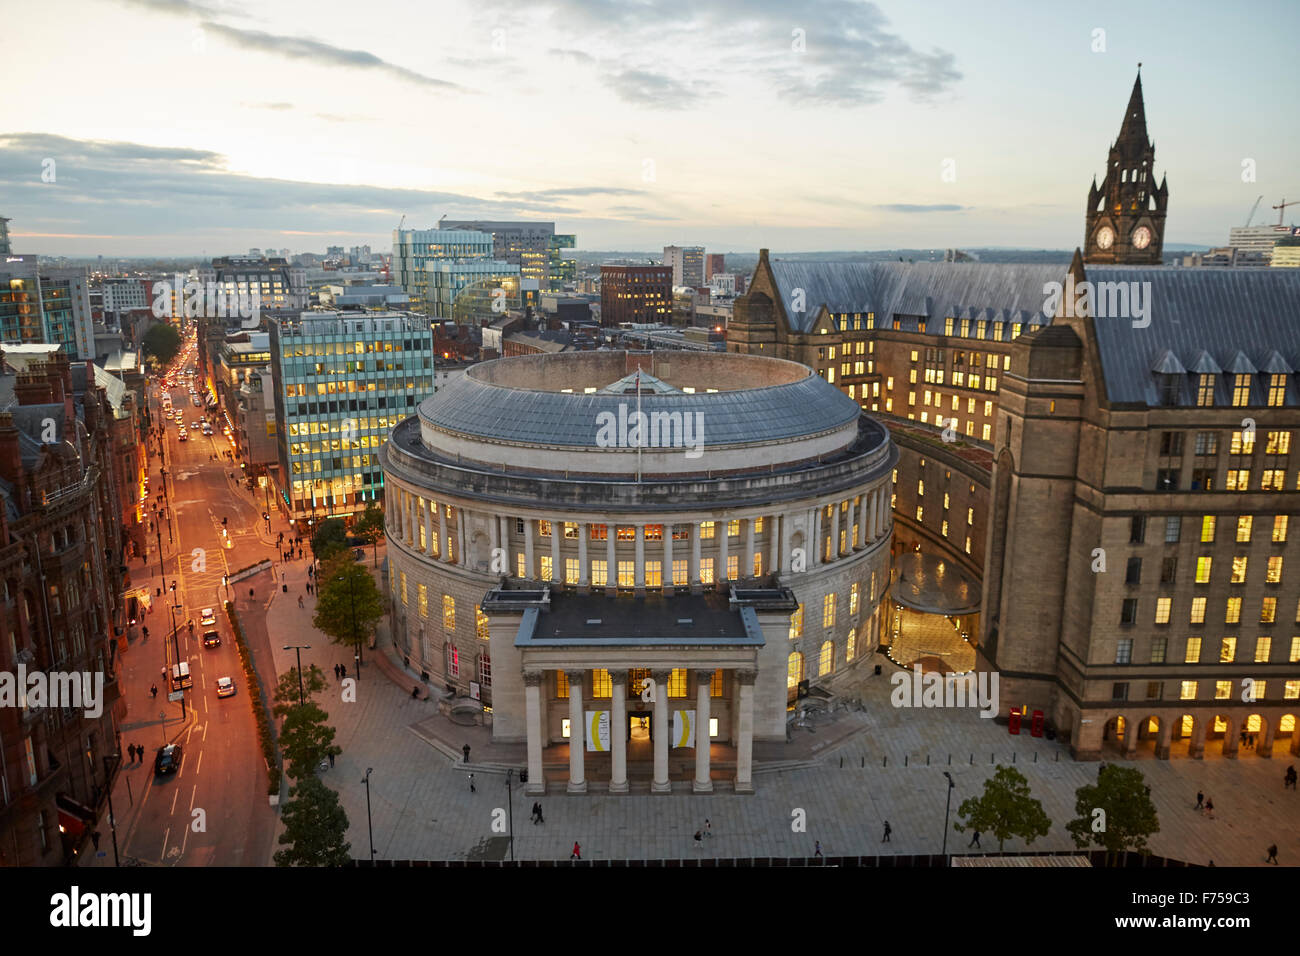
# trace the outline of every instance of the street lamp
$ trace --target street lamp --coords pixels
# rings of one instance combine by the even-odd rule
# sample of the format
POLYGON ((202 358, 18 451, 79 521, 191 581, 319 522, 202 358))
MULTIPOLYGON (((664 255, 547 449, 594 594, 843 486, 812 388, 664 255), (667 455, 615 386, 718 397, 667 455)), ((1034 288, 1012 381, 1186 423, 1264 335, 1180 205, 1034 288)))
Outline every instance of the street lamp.
POLYGON ((507 788, 508 802, 509 839, 511 862, 514 863, 515 859, 513 841, 513 795, 512 784, 513 768, 508 768, 505 783, 507 788))
POLYGON ((300 708, 305 702, 303 686, 303 674, 301 666, 301 649, 310 649, 311 645, 284 645, 283 649, 288 650, 293 648, 296 652, 297 660, 298 680, 300 688, 300 708))
POLYGON ((367 812, 368 828, 370 847, 370 858, 373 863, 375 852, 373 844, 373 833, 371 813, 370 790, 370 777, 374 768, 367 768, 365 776, 362 782, 366 786, 367 804, 367 812))
MULTIPOLYGON (((175 611, 179 609, 183 611, 184 605, 169 604, 169 609, 173 626, 172 635, 175 665, 179 665, 180 661, 178 638, 178 631, 175 616, 175 611)), ((182 713, 183 720, 187 715, 183 687, 179 689, 181 693, 182 713)), ((176 586, 174 581, 170 589, 174 593, 176 586)))
POLYGON ((942 855, 946 857, 946 844, 948 832, 949 814, 952 791, 955 785, 950 773, 944 770, 943 774, 947 780, 948 785, 943 838, 943 844, 942 855))

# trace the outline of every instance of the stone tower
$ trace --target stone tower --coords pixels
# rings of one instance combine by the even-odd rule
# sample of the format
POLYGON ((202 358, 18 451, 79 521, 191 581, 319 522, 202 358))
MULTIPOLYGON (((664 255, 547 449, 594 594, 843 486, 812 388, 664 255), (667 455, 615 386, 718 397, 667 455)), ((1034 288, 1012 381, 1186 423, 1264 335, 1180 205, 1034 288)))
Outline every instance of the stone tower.
POLYGON ((1154 177, 1154 147, 1148 138, 1141 81, 1139 72, 1116 140, 1110 147, 1105 176, 1099 188, 1094 177, 1087 202, 1084 259, 1086 263, 1161 265, 1168 193, 1165 178, 1156 188, 1154 177))

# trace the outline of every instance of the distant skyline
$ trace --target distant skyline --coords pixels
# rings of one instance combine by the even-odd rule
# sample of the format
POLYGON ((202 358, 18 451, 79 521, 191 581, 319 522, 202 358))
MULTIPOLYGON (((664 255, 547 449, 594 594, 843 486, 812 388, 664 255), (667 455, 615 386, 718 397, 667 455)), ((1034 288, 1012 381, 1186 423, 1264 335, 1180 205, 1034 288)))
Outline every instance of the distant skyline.
POLYGON ((50 40, 6 46, 0 132, 0 214, 9 218, 14 252, 77 256, 216 256, 265 247, 321 252, 329 244, 388 250, 394 227, 434 228, 438 217, 552 220, 583 249, 649 249, 683 243, 723 251, 982 247, 1071 248, 1082 243, 1087 187, 1101 175, 1140 61, 1157 176, 1169 176, 1168 244, 1222 245, 1262 193, 1254 224, 1274 223, 1282 197, 1300 199, 1300 131, 1294 121, 1292 46, 1300 30, 1300 4, 1281 0, 1230 10, 1209 1, 1165 6, 1102 2, 1076 8, 1017 0, 980 6, 954 0, 872 4, 841 0, 707 0, 699 6, 610 0, 439 0, 425 5, 286 2, 267 7, 206 0, 71 0, 55 5, 24 4, 4 14, 8 34, 50 40))

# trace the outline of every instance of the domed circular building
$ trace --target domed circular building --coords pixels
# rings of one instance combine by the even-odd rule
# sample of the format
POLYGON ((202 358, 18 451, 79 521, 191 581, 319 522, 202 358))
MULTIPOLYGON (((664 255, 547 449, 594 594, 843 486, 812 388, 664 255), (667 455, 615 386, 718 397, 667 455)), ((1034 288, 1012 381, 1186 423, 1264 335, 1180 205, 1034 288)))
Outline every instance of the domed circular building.
POLYGON ((890 481, 897 454, 886 430, 806 366, 788 361, 729 353, 592 351, 508 358, 475 366, 422 403, 417 414, 396 427, 380 453, 385 479, 395 642, 423 678, 478 700, 490 714, 494 741, 527 741, 530 793, 566 777, 568 790, 669 790, 674 779, 692 779, 696 792, 720 782, 750 790, 753 740, 785 740, 786 710, 802 680, 823 684, 871 653, 880 641, 880 607, 889 584, 890 481))

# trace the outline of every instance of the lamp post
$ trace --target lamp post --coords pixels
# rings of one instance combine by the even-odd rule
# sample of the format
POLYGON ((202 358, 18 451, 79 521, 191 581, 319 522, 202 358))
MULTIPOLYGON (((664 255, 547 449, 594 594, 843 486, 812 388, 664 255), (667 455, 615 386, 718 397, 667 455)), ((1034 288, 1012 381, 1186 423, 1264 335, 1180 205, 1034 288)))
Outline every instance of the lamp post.
POLYGON ((949 772, 944 770, 943 774, 947 780, 948 785, 943 838, 943 844, 942 855, 946 856, 946 845, 948 830, 950 803, 951 805, 951 797, 955 784, 949 772))
POLYGON ((374 768, 367 768, 365 776, 362 782, 366 785, 368 830, 370 847, 370 858, 373 863, 375 852, 373 844, 373 833, 371 813, 370 790, 370 777, 374 768))
POLYGON ((508 768, 505 782, 507 790, 508 804, 509 843, 510 847, 511 862, 514 863, 515 859, 513 841, 513 795, 512 784, 513 768, 508 768))
POLYGON ((293 648, 296 652, 297 660, 298 680, 300 688, 300 708, 305 703, 303 679, 303 674, 301 666, 301 649, 310 649, 311 645, 284 645, 283 649, 288 650, 293 648))
MULTIPOLYGON (((169 609, 173 627, 172 634, 174 657, 175 664, 179 666, 180 660, 178 638, 178 631, 175 616, 175 610, 179 609, 183 610, 183 605, 169 604, 169 609)), ((182 715, 184 720, 187 716, 186 705, 182 686, 181 690, 182 715)), ((175 581, 169 590, 174 594, 175 588, 175 581)))
MULTIPOLYGON (((108 799, 110 829, 114 854, 114 867, 120 866, 116 833, 116 824, 112 798, 112 773, 106 772, 108 799)), ((120 768, 121 762, 120 748, 111 758, 116 761, 116 766, 120 768)))

